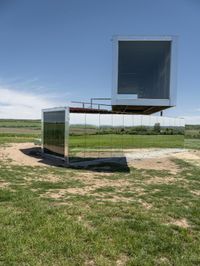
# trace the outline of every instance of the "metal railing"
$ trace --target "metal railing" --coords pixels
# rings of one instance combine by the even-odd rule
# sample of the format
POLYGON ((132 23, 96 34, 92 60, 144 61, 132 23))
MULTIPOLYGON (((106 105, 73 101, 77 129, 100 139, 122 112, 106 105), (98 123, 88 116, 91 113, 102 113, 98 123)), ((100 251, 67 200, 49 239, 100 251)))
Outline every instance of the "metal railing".
POLYGON ((110 105, 112 104, 97 103, 93 103, 93 100, 98 98, 92 98, 90 102, 74 101, 72 101, 72 103, 81 104, 81 107, 84 108, 89 108, 93 109, 95 108, 93 107, 98 107, 94 109, 98 109, 100 110, 102 106, 103 108, 103 106, 106 107, 110 107, 110 110, 112 106, 110 105))

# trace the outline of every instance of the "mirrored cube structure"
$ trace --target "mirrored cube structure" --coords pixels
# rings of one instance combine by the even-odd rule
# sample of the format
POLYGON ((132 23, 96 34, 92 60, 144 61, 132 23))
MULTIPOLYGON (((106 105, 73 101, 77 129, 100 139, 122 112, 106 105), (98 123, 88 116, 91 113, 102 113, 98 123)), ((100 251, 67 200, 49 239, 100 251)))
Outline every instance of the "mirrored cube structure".
POLYGON ((57 156, 66 160, 70 163, 87 160, 91 160, 105 158, 123 157, 125 152, 134 152, 135 149, 142 148, 184 148, 184 136, 185 124, 184 119, 155 116, 141 115, 123 114, 109 113, 105 114, 101 113, 70 113, 69 108, 54 108, 52 109, 45 109, 42 113, 43 120, 42 124, 43 132, 43 141, 42 148, 44 153, 50 155, 57 156))
POLYGON ((176 84, 177 68, 177 36, 113 36, 113 74, 112 97, 112 107, 113 111, 129 112, 137 114, 152 114, 165 109, 176 105, 176 94, 177 88, 176 84))

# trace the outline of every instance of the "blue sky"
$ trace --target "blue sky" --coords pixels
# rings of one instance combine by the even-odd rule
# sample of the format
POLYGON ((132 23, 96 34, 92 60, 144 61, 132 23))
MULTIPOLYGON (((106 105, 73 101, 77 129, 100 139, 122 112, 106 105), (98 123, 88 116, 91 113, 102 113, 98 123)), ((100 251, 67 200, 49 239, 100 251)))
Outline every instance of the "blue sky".
POLYGON ((112 45, 111 41, 112 35, 179 35, 178 56, 178 92, 177 107, 165 112, 165 115, 186 117, 187 123, 200 123, 200 0, 194 0, 71 0, 0 0, 0 118, 38 118, 40 114, 40 109, 44 107, 67 105, 70 100, 87 100, 91 97, 110 97, 112 80, 112 45))

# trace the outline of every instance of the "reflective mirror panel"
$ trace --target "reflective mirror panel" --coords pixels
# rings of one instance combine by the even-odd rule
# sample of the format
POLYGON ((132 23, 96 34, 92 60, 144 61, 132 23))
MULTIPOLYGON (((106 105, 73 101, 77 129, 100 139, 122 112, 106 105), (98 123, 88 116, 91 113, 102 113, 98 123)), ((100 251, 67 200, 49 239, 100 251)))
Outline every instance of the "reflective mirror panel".
POLYGON ((179 148, 184 147, 184 133, 185 125, 183 119, 154 116, 119 114, 100 114, 78 113, 69 113, 69 121, 64 109, 61 111, 49 111, 43 113, 43 148, 45 153, 56 155, 62 157, 69 157, 70 162, 103 158, 123 157, 125 152, 134 152, 133 149, 144 148, 179 148))
POLYGON ((70 113, 69 145, 70 162, 88 159, 120 157, 124 156, 124 152, 131 151, 131 149, 142 148, 180 148, 184 146, 184 129, 185 127, 183 119, 151 116, 140 115, 106 114, 70 113))
POLYGON ((65 110, 61 110, 63 111, 48 111, 43 113, 43 151, 48 154, 64 157, 65 155, 65 144, 66 140, 65 133, 65 110))

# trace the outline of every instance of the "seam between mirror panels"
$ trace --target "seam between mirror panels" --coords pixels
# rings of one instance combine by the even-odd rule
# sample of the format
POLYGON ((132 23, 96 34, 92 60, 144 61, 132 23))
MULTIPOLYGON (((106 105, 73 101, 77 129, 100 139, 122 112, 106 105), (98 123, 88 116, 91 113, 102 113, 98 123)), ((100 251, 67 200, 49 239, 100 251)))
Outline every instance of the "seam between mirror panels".
POLYGON ((41 149, 43 155, 44 152, 44 112, 42 109, 41 116, 41 149))
POLYGON ((65 114, 64 129, 64 158, 67 163, 68 165, 69 163, 69 146, 68 148, 69 144, 69 126, 70 120, 69 113, 69 109, 68 107, 64 109, 65 114))

